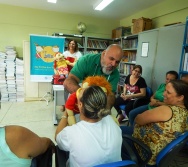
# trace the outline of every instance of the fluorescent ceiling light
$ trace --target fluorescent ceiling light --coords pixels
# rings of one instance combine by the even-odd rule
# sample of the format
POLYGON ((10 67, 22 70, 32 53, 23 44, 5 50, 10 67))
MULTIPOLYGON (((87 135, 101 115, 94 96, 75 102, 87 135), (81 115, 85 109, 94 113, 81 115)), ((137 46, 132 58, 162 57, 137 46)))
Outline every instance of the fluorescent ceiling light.
POLYGON ((46 0, 51 3, 56 3, 58 1, 56 0, 46 0))
POLYGON ((95 5, 97 6, 93 8, 96 10, 100 10, 101 11, 102 10, 112 2, 114 0, 103 0, 97 5, 95 5))

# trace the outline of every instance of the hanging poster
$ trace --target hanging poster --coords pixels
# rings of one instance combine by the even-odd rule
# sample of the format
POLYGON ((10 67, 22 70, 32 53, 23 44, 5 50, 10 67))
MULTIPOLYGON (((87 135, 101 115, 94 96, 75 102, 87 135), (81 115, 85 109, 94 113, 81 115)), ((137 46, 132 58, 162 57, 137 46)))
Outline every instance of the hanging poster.
POLYGON ((48 36, 30 35, 30 73, 31 81, 34 82, 50 82, 52 81, 52 77, 54 74, 54 70, 53 66, 54 62, 54 57, 58 52, 63 53, 64 51, 64 44, 65 38, 62 37, 48 36))
POLYGON ((141 56, 143 57, 147 57, 148 55, 149 43, 147 42, 142 42, 142 47, 141 56))

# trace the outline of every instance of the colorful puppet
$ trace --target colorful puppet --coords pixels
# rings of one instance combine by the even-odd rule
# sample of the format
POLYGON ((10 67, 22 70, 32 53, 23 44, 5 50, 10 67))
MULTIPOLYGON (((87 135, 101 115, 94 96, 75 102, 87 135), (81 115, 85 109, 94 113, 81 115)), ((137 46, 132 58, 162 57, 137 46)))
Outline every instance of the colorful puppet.
POLYGON ((54 70, 55 76, 58 76, 59 77, 58 81, 62 81, 61 82, 65 80, 69 73, 68 69, 68 65, 72 65, 73 66, 74 64, 69 62, 69 61, 65 59, 64 55, 60 53, 57 53, 54 58, 54 70))
MULTIPOLYGON (((106 79, 105 77, 101 76, 89 76, 91 77, 87 77, 82 83, 82 88, 86 88, 93 85, 98 86, 100 86, 107 95, 107 96, 111 94, 112 94, 112 89, 110 84, 106 79)), ((68 124, 71 125, 75 124, 76 122, 75 116, 74 115, 79 113, 78 107, 77 104, 77 99, 79 91, 72 93, 67 100, 65 106, 66 112, 67 110, 68 118, 68 124)), ((115 122, 119 125, 119 124, 116 118, 114 118, 115 122)))

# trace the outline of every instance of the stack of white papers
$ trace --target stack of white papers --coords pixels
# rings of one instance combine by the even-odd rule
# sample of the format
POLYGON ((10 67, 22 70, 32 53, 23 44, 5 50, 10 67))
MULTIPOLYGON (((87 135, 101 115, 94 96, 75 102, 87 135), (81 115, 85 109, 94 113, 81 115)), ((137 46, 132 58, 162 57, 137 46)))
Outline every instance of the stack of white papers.
POLYGON ((22 102, 24 101, 24 65, 23 60, 16 58, 16 80, 17 96, 17 101, 22 102))
POLYGON ((6 53, 2 52, 0 52, 0 83, 1 97, 1 101, 8 101, 8 93, 6 79, 6 75, 5 77, 6 71, 6 65, 5 61, 6 57, 6 53))
POLYGON ((9 101, 16 101, 16 90, 15 73, 15 66, 16 52, 14 47, 12 46, 7 46, 5 47, 6 57, 5 61, 6 65, 6 76, 7 88, 9 101))
POLYGON ((2 95, 1 101, 10 101, 14 102, 19 101, 24 101, 24 65, 23 60, 16 58, 17 54, 15 50, 15 47, 11 46, 6 46, 5 48, 5 52, 0 52, 0 83, 1 97, 2 95))
POLYGON ((5 48, 6 52, 5 50, 6 56, 6 61, 10 61, 14 62, 16 58, 17 53, 16 52, 14 47, 12 46, 6 46, 5 48))

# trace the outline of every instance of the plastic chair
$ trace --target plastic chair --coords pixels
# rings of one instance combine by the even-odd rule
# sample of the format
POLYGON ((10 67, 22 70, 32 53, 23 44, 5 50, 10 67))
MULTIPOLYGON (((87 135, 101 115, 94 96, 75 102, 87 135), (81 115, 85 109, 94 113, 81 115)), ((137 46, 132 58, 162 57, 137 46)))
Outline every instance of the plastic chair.
MULTIPOLYGON (((169 165, 172 161, 173 160, 175 160, 175 156, 177 155, 179 151, 185 147, 188 141, 188 132, 186 132, 182 134, 177 138, 173 140, 160 151, 156 158, 156 167, 165 167, 169 165)), ((129 159, 136 161, 139 166, 140 167, 147 166, 147 164, 152 155, 151 151, 148 146, 147 146, 141 141, 131 136, 127 135, 123 135, 123 139, 127 142, 130 142, 129 145, 131 144, 132 146, 131 150, 129 151, 126 150, 131 158, 129 159), (139 155, 136 149, 135 144, 142 149, 142 159, 139 155)))
POLYGON ((175 139, 171 142, 163 149, 160 152, 157 156, 156 161, 157 167, 161 167, 168 166, 169 163, 174 159, 175 159, 175 155, 182 149, 187 145, 188 139, 188 132, 185 132, 176 139, 175 139))
MULTIPOLYGON (((150 99, 153 94, 153 92, 151 88, 150 87, 146 87, 146 96, 144 97, 136 98, 133 105, 133 109, 138 107, 144 105, 148 104, 150 101, 150 99)), ((126 105, 124 104, 119 106, 122 111, 122 113, 126 119, 127 116, 125 112, 126 108, 126 105)), ((118 114, 117 115, 118 117, 118 114)))
POLYGON ((152 153, 149 147, 141 141, 140 140, 135 138, 130 135, 123 135, 123 141, 122 154, 122 158, 123 160, 127 159, 127 157, 131 160, 135 162, 136 162, 139 167, 143 167, 147 164, 150 159, 152 155, 152 153), (138 146, 140 151, 141 149, 142 153, 142 157, 141 158, 139 154, 138 154, 137 150, 138 146), (137 149, 136 147, 137 145, 137 149))

